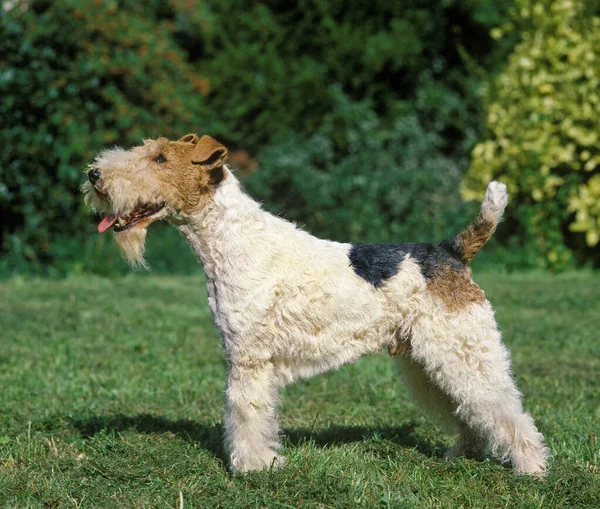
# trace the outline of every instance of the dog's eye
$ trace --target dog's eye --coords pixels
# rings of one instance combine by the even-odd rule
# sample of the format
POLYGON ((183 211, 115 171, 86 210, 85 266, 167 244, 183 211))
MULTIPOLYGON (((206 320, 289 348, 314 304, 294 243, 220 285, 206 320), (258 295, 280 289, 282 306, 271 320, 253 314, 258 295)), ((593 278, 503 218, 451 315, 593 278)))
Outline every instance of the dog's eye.
POLYGON ((163 163, 167 162, 167 160, 165 156, 161 153, 153 160, 158 163, 163 163))

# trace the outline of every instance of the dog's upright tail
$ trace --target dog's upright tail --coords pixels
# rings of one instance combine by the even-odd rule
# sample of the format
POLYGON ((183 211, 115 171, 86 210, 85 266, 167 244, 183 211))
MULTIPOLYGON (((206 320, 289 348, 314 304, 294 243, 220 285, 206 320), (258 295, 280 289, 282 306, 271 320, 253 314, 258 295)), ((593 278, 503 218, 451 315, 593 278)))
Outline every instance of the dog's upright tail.
POLYGON ((466 264, 470 262, 475 255, 487 242, 491 237, 500 221, 508 201, 508 196, 506 185, 499 182, 494 181, 489 183, 481 207, 480 213, 473 223, 469 225, 467 229, 457 235, 451 240, 451 244, 456 256, 466 264))

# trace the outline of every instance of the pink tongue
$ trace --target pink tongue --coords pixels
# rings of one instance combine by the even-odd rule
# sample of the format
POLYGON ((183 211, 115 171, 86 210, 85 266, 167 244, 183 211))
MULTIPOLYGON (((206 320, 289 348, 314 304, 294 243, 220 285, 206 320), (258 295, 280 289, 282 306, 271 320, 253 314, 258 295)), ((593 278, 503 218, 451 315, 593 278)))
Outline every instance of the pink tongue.
POLYGON ((119 216, 117 215, 108 215, 99 223, 97 228, 99 233, 102 233, 109 229, 117 220, 119 216))

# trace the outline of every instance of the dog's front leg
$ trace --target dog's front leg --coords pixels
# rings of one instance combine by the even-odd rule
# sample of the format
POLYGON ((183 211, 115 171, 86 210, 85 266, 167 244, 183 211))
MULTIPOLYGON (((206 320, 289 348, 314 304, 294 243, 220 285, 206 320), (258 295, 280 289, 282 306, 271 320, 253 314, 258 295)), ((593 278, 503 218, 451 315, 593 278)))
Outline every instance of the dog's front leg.
POLYGON ((225 432, 225 444, 229 454, 231 470, 235 472, 244 472, 280 466, 284 464, 284 458, 276 453, 280 447, 278 434, 279 430, 277 420, 277 385, 272 364, 268 363, 245 363, 241 365, 231 363, 226 393, 225 432))

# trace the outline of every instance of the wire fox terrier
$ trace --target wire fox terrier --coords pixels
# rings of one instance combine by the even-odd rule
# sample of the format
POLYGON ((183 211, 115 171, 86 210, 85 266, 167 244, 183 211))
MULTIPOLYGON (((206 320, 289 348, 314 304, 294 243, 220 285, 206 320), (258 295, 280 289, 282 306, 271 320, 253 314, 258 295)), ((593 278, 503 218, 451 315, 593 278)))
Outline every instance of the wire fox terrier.
POLYGON ((460 434, 449 454, 481 458, 487 446, 502 461, 510 462, 517 473, 541 475, 546 471, 548 452, 531 416, 525 412, 511 372, 509 352, 502 343, 491 306, 482 290, 472 281, 468 263, 493 234, 507 204, 506 185, 491 181, 475 222, 453 238, 432 244, 347 244, 318 239, 281 218, 269 214, 245 192, 226 164, 228 149, 210 137, 189 134, 174 142, 161 137, 127 151, 117 148, 101 152, 87 170, 88 181, 82 186, 88 204, 107 215, 98 226, 100 233, 112 228, 124 256, 131 264, 145 266, 144 247, 147 228, 155 220, 166 219, 188 239, 206 274, 209 305, 223 341, 229 367, 226 392, 225 443, 233 472, 244 472, 283 465, 277 417, 278 389, 289 383, 331 370, 387 347, 397 361, 401 374, 418 403, 440 417, 442 423, 460 434))

